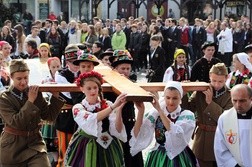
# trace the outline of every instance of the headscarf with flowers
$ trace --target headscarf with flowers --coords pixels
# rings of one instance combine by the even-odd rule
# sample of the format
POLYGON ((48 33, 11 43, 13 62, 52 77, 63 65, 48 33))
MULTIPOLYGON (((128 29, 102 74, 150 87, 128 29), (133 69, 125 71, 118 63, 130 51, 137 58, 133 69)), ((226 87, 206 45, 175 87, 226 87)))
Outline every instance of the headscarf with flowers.
POLYGON ((247 69, 246 69, 241 73, 240 74, 237 72, 233 72, 232 77, 230 82, 230 86, 229 87, 231 88, 238 84, 245 84, 247 85, 250 81, 251 76, 252 78, 252 73, 247 69))

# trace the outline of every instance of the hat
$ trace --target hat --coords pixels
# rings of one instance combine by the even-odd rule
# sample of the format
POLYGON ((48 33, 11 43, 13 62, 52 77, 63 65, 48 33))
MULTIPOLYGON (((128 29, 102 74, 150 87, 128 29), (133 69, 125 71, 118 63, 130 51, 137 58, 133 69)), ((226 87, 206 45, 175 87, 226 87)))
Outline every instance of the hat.
POLYGON ((74 44, 69 44, 65 49, 65 60, 68 60, 77 59, 77 53, 79 50, 78 46, 74 44))
POLYGON ((21 59, 13 59, 10 63, 10 68, 9 66, 10 70, 10 73, 11 75, 16 72, 21 72, 30 71, 27 64, 21 59))
POLYGON ((133 27, 137 28, 137 24, 132 24, 131 27, 132 29, 133 27))
POLYGON ((100 65, 99 64, 99 60, 93 55, 89 53, 83 52, 78 56, 77 60, 73 61, 74 66, 75 65, 79 65, 81 61, 82 62, 86 62, 84 61, 91 62, 95 65, 94 66, 100 65))
POLYGON ((249 60, 249 57, 246 53, 243 52, 235 54, 240 62, 241 63, 250 71, 252 71, 252 65, 249 60))
POLYGON ((114 50, 110 48, 108 49, 104 52, 100 54, 99 58, 102 59, 106 56, 113 56, 114 51, 112 51, 114 50))
POLYGON ((206 42, 205 41, 201 47, 201 50, 203 50, 210 46, 214 46, 216 49, 217 46, 215 42, 207 41, 206 42))
POLYGON ((174 59, 178 58, 176 57, 179 56, 181 54, 186 55, 184 50, 182 49, 177 49, 174 54, 174 59))
POLYGON ((50 47, 48 43, 42 43, 38 46, 40 47, 38 48, 45 47, 50 51, 50 47))
POLYGON ((86 47, 85 45, 81 43, 78 43, 76 44, 79 49, 82 50, 86 50, 87 49, 87 45, 86 47))
POLYGON ((251 53, 252 51, 252 44, 249 45, 248 45, 244 48, 244 52, 246 52, 246 53, 250 51, 251 53))
POLYGON ((227 76, 228 74, 227 68, 225 64, 223 63, 218 63, 214 65, 213 65, 210 70, 209 73, 212 73, 218 75, 223 75, 227 76))
POLYGON ((168 81, 165 87, 164 91, 168 88, 172 87, 178 90, 181 96, 182 99, 183 95, 183 89, 181 83, 182 82, 172 81, 168 81))
POLYGON ((115 50, 113 54, 113 56, 109 57, 109 61, 111 62, 111 66, 114 67, 118 66, 117 65, 125 63, 133 65, 131 64, 133 64, 133 60, 130 54, 127 50, 115 50))

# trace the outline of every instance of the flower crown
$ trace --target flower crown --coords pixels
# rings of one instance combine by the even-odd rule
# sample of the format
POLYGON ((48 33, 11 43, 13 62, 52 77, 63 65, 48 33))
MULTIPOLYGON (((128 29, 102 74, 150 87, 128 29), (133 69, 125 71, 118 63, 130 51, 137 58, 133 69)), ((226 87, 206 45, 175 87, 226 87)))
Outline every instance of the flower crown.
POLYGON ((76 81, 77 86, 80 87, 82 86, 81 83, 82 80, 90 77, 94 77, 98 79, 102 85, 104 82, 104 81, 101 74, 97 72, 93 71, 89 72, 88 72, 81 74, 80 75, 76 81))

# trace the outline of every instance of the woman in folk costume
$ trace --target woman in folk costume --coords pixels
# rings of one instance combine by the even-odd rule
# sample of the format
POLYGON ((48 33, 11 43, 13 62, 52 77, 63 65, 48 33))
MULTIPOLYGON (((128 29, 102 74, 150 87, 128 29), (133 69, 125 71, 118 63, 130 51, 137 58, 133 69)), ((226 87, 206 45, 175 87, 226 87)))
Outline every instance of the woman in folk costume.
POLYGON ((238 53, 233 55, 233 59, 234 71, 230 72, 228 78, 226 82, 226 86, 229 88, 231 88, 238 84, 249 84, 250 81, 252 76, 252 66, 250 62, 249 61, 249 57, 246 53, 242 52, 243 53, 238 53))
POLYGON ((86 97, 82 101, 81 103, 74 105, 72 111, 74 119, 79 127, 73 136, 70 142, 66 153, 65 160, 65 166, 82 167, 120 167, 124 166, 123 152, 121 144, 119 140, 125 142, 127 141, 127 137, 124 125, 122 121, 122 108, 126 102, 126 94, 122 94, 118 96, 114 103, 104 100, 101 86, 103 82, 102 76, 98 73, 93 71, 81 74, 77 80, 77 84, 86 97))
POLYGON ((183 90, 180 82, 172 81, 168 81, 164 90, 164 98, 158 101, 158 97, 154 96, 154 100, 152 104, 154 108, 144 117, 144 105, 139 103, 137 106, 138 110, 138 116, 133 130, 132 131, 132 137, 130 141, 131 150, 131 154, 134 155, 149 146, 153 139, 153 134, 155 134, 155 138, 156 142, 155 146, 148 155, 145 165, 147 167, 192 167, 196 166, 196 161, 195 157, 193 153, 188 146, 190 140, 194 130, 195 126, 195 119, 194 115, 191 111, 182 109, 180 106, 181 99, 183 95, 183 90))
POLYGON ((166 70, 163 78, 163 82, 172 81, 185 81, 190 80, 190 73, 191 69, 190 68, 186 63, 186 54, 184 50, 182 49, 177 49, 174 54, 174 63, 166 70))

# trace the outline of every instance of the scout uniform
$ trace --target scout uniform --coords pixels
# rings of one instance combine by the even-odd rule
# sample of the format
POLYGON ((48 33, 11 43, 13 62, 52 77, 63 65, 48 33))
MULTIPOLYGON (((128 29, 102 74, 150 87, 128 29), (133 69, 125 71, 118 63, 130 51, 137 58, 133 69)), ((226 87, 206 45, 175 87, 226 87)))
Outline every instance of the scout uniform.
MULTIPOLYGON (((1 139, 0 141, 1 145, 0 150, 0 166, 27 166, 31 161, 39 167, 43 167, 50 166, 48 158, 46 153, 47 151, 45 143, 40 132, 41 119, 44 120, 51 121, 55 120, 59 113, 64 101, 56 97, 52 96, 50 100, 50 104, 47 103, 43 97, 41 92, 38 93, 36 100, 32 103, 28 101, 28 89, 21 91, 11 85, 9 89, 4 92, 0 95, 0 115, 4 122, 5 122, 4 131, 1 135, 1 139)), ((27 64, 22 61, 18 60, 13 60, 10 65, 10 73, 13 74, 16 72, 22 72, 29 71, 27 64)))
MULTIPOLYGON (((183 101, 182 106, 183 108, 187 108, 194 112, 196 116, 197 122, 197 126, 194 133, 194 142, 192 148, 195 155, 199 161, 201 166, 203 165, 200 163, 205 163, 204 166, 214 166, 215 160, 213 145, 213 142, 218 119, 221 114, 222 114, 224 110, 231 109, 232 105, 229 89, 224 85, 221 89, 217 90, 213 89, 213 93, 212 102, 209 104, 206 103, 206 98, 205 94, 201 91, 194 92, 188 101, 183 101)), ((228 75, 225 65, 223 63, 223 66, 219 66, 215 65, 211 68, 210 72, 214 74, 226 76, 228 75), (222 68, 223 70, 218 70, 222 68)))

